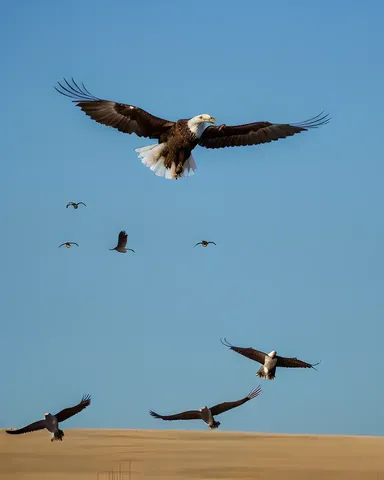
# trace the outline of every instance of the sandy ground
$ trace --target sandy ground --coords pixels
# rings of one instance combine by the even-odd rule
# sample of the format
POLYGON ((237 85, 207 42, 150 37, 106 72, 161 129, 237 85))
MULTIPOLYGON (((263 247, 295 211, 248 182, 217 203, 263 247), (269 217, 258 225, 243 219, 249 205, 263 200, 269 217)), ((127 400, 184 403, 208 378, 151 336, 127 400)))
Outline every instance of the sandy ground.
POLYGON ((188 432, 183 431, 83 430, 67 429, 63 442, 50 442, 50 433, 43 431, 15 437, 7 435, 4 430, 0 430, 0 480, 133 480, 145 478, 152 479, 188 479, 317 480, 321 479, 384 480, 384 437, 365 437, 273 435, 234 433, 215 431, 188 432), (119 469, 126 473, 118 473, 119 469))

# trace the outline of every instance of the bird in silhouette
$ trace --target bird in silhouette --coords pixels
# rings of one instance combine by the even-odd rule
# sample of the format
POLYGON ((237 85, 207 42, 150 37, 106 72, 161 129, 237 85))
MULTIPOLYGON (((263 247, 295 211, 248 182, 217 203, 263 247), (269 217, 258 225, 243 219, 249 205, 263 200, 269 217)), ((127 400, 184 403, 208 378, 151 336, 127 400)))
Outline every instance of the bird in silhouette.
POLYGON ((164 420, 202 420, 212 429, 219 428, 220 422, 215 420, 214 417, 229 410, 240 406, 259 395, 262 389, 259 385, 257 388, 252 390, 247 396, 237 401, 222 403, 209 408, 206 406, 202 407, 198 410, 192 410, 166 416, 159 415, 151 410, 149 412, 151 416, 164 420))
POLYGON ((221 340, 222 344, 234 351, 244 356, 261 364, 262 366, 256 373, 257 376, 268 380, 273 380, 275 377, 277 367, 290 368, 312 368, 316 370, 314 367, 321 363, 312 364, 299 360, 295 357, 291 358, 278 356, 276 351, 272 351, 268 354, 254 349, 250 347, 245 348, 233 346, 224 338, 225 343, 221 340))
POLYGON ((128 235, 125 231, 121 231, 119 234, 118 239, 118 243, 116 247, 109 250, 115 250, 121 253, 126 253, 128 250, 133 252, 134 254, 135 252, 133 249, 127 248, 126 247, 128 239, 128 235))
POLYGON ((202 245, 202 247, 207 247, 209 243, 210 244, 215 244, 213 245, 217 246, 215 242, 211 241, 202 240, 202 241, 195 244, 194 248, 198 245, 202 245))
POLYGON ((77 243, 73 242, 65 242, 61 244, 61 246, 60 244, 58 248, 62 247, 63 246, 67 247, 65 248, 69 248, 72 246, 70 245, 75 245, 79 247, 79 245, 77 243))
POLYGON ((69 202, 66 206, 67 209, 70 205, 71 206, 75 209, 78 209, 79 205, 83 205, 85 206, 87 205, 83 202, 79 202, 77 203, 73 202, 69 202))
POLYGON ((62 441, 64 434, 63 430, 59 429, 59 423, 64 421, 77 414, 90 405, 91 401, 90 395, 84 395, 79 403, 76 405, 62 410, 58 413, 54 415, 47 413, 43 414, 45 418, 28 425, 20 429, 12 430, 6 430, 7 434, 17 435, 31 432, 46 429, 52 433, 51 442, 56 441, 62 441))

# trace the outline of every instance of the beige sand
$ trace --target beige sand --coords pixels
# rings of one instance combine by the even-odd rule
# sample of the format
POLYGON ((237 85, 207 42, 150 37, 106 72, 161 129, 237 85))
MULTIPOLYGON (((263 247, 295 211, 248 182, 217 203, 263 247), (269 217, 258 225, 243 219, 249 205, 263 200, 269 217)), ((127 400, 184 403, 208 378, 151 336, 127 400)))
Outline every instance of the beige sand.
POLYGON ((183 431, 85 430, 67 429, 64 441, 51 443, 49 433, 44 431, 13 437, 0 430, 0 480, 7 480, 81 480, 134 480, 142 478, 179 479, 237 479, 300 480, 339 479, 384 480, 384 437, 365 437, 273 435, 234 433, 215 431, 188 432, 183 431), (127 473, 118 475, 119 467, 127 473), (116 472, 107 474, 108 470, 116 472))

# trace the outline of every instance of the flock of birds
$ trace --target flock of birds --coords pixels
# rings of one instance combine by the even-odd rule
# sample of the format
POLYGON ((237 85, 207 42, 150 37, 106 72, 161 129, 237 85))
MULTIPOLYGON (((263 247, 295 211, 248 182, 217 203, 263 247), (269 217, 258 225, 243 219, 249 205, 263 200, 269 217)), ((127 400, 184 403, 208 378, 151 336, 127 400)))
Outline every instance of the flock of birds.
MULTIPOLYGON (((210 114, 201 114, 188 119, 181 119, 175 122, 157 117, 142 109, 132 105, 101 99, 92 95, 83 84, 81 89, 73 79, 71 83, 64 79, 65 85, 58 82, 60 88, 54 87, 61 94, 71 98, 85 113, 98 123, 117 129, 124 133, 155 139, 158 143, 136 149, 143 164, 159 176, 169 179, 176 179, 193 174, 197 167, 192 155, 192 150, 198 145, 208 148, 220 148, 259 144, 271 142, 327 124, 330 118, 322 113, 304 122, 297 124, 280 124, 264 121, 232 126, 223 125, 213 126, 215 120, 210 114)), ((225 338, 222 344, 231 350, 262 365, 256 373, 259 378, 266 380, 275 380, 276 368, 315 368, 320 362, 313 364, 294 358, 278 356, 276 350, 268 353, 249 347, 232 346, 225 338)), ((161 415, 151 410, 149 412, 152 417, 168 421, 177 420, 202 420, 212 429, 217 429, 221 423, 214 418, 227 411, 240 406, 259 395, 262 391, 260 384, 246 396, 236 401, 224 402, 211 407, 204 406, 197 410, 190 410, 170 415, 161 415)), ((6 430, 7 434, 16 435, 46 429, 52 434, 51 441, 62 441, 65 433, 58 427, 60 423, 77 414, 90 405, 91 401, 90 395, 85 395, 77 405, 62 410, 56 414, 45 413, 43 419, 16 430, 6 430)), ((120 231, 117 246, 111 249, 121 253, 134 250, 127 248, 128 236, 125 231, 120 231)), ((84 202, 69 202, 66 206, 77 210, 80 205, 87 206, 84 202)), ((218 246, 212 241, 202 240, 194 245, 205 247, 211 244, 218 246)), ((59 247, 69 248, 73 245, 80 246, 74 242, 64 242, 59 247)))

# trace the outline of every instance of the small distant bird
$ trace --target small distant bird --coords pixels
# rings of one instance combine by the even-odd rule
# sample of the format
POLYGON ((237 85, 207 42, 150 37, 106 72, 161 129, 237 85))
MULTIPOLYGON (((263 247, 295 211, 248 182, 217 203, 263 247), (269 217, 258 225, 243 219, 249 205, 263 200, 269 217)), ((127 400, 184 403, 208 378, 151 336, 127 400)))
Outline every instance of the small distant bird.
POLYGON ((58 424, 77 414, 87 407, 91 402, 91 395, 84 395, 81 400, 77 405, 62 410, 58 413, 54 415, 47 413, 44 414, 45 419, 37 421, 20 429, 14 430, 6 430, 6 433, 16 435, 22 434, 45 429, 52 433, 51 442, 56 441, 63 441, 64 433, 58 426, 58 424))
POLYGON ((202 241, 197 243, 194 247, 194 248, 198 245, 202 245, 202 247, 207 247, 209 243, 210 244, 215 244, 213 245, 217 246, 215 242, 211 241, 202 240, 202 241))
POLYGON ((79 202, 77 203, 73 202, 69 202, 66 206, 67 209, 70 205, 71 206, 75 209, 79 209, 78 208, 79 205, 83 205, 85 206, 87 205, 83 202, 79 202))
POLYGON ((244 356, 261 364, 263 366, 257 371, 256 375, 261 378, 264 378, 268 380, 273 380, 275 377, 276 369, 277 367, 290 368, 312 368, 316 370, 315 366, 319 365, 321 362, 314 364, 307 363, 296 358, 290 358, 278 356, 276 351, 273 351, 268 354, 254 349, 250 347, 246 348, 238 347, 230 345, 224 337, 225 344, 221 339, 221 343, 232 350, 244 356))
POLYGON ((219 428, 220 423, 213 418, 215 416, 242 405, 257 396, 261 393, 261 388, 259 385, 257 388, 252 390, 246 397, 240 400, 231 402, 225 402, 209 408, 206 406, 200 408, 200 410, 193 410, 167 416, 163 416, 156 413, 151 410, 149 412, 153 417, 165 420, 203 420, 212 429, 219 428))
POLYGON ((81 88, 72 77, 71 83, 64 79, 65 84, 58 82, 58 87, 54 87, 59 93, 69 98, 89 117, 100 124, 114 128, 124 133, 157 140, 154 144, 144 146, 136 149, 143 164, 154 172, 158 176, 170 179, 176 179, 193 174, 197 167, 192 152, 198 145, 210 149, 256 145, 277 141, 311 129, 315 129, 330 122, 329 116, 322 113, 303 122, 294 124, 260 121, 238 125, 227 125, 223 124, 214 126, 216 119, 207 113, 196 115, 191 118, 185 118, 174 121, 158 117, 134 105, 99 98, 90 93, 82 82, 81 88))
POLYGON ((126 247, 128 239, 128 235, 125 231, 121 231, 119 234, 118 239, 118 245, 114 248, 108 250, 115 250, 121 253, 126 253, 128 250, 134 252, 135 254, 135 251, 133 249, 127 248, 126 247))
POLYGON ((73 242, 64 242, 66 243, 62 243, 58 248, 62 247, 64 244, 66 248, 70 248, 72 246, 70 245, 75 245, 79 247, 79 245, 77 243, 73 242))

